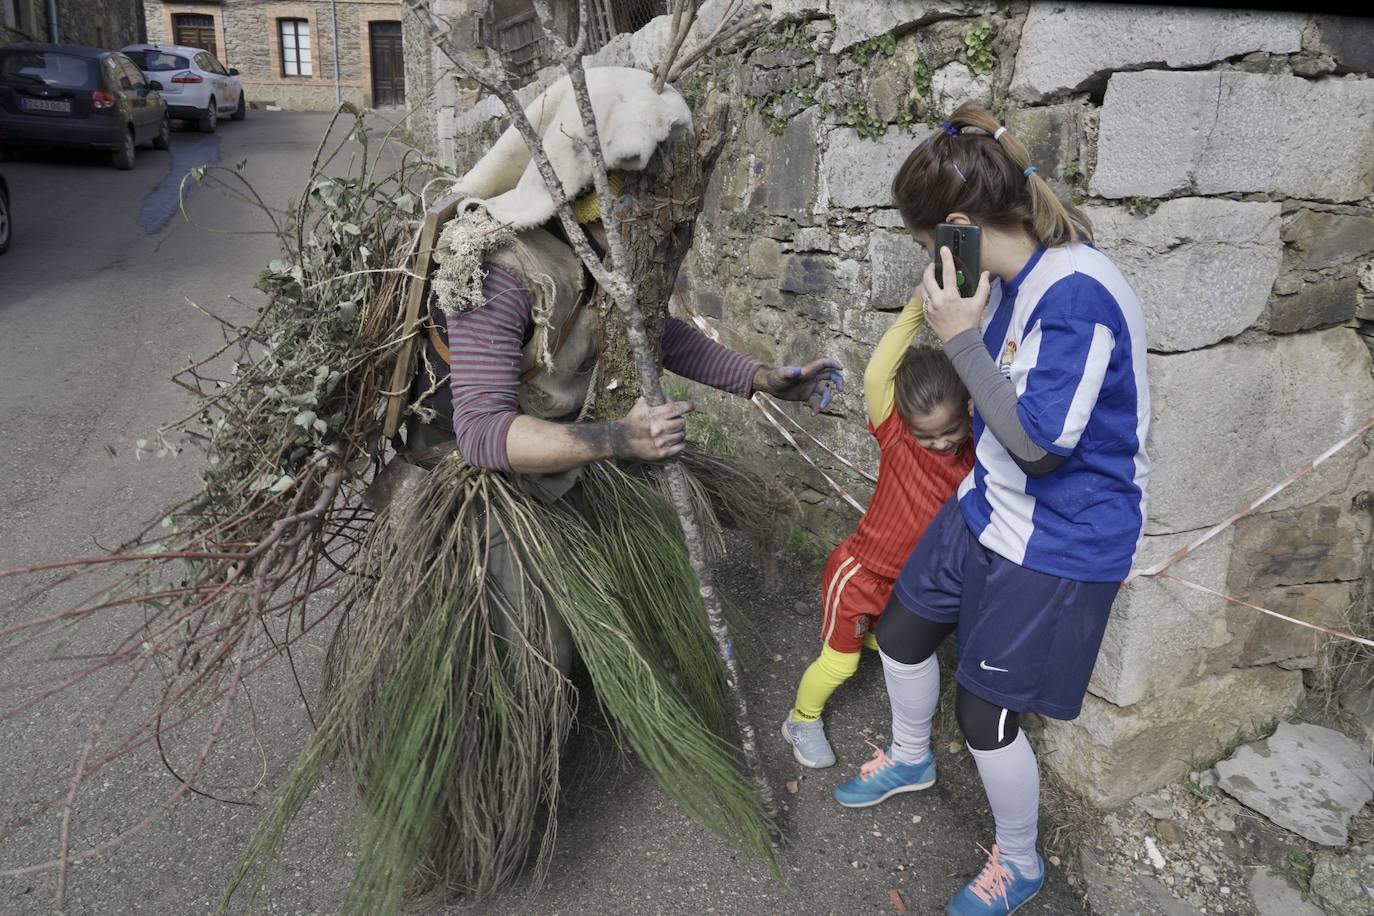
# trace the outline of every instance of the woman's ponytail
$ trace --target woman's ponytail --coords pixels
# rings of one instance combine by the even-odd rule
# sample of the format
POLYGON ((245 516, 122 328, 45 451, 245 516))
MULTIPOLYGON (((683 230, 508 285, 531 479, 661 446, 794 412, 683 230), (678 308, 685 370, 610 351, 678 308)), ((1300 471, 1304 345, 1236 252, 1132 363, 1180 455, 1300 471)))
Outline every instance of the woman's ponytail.
POLYGON ((909 227, 928 229, 943 221, 949 212, 965 212, 977 223, 1007 226, 1020 225, 1045 247, 1081 240, 1092 242, 1092 226, 1083 210, 1061 200, 1036 170, 1026 147, 990 113, 975 103, 965 103, 933 134, 910 155, 897 174, 893 187, 895 201, 909 227))

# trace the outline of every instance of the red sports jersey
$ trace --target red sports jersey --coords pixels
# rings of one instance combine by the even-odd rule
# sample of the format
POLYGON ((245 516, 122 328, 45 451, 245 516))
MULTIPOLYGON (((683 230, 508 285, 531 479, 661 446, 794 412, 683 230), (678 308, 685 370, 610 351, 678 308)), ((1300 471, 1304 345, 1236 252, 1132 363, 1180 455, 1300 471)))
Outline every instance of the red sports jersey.
POLYGON ((845 542, 851 555, 869 571, 894 579, 931 521, 974 465, 972 442, 966 442, 956 455, 940 455, 921 447, 907 428, 898 410, 894 408, 878 428, 868 427, 880 446, 878 483, 868 508, 854 533, 845 542))

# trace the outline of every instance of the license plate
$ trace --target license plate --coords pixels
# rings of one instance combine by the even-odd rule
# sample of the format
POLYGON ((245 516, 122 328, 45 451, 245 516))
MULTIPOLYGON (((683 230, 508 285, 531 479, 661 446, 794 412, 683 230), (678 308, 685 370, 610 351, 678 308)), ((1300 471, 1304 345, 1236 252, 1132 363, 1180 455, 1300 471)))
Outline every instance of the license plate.
POLYGON ((56 100, 21 98, 21 108, 28 110, 33 110, 71 113, 71 104, 69 100, 56 100))

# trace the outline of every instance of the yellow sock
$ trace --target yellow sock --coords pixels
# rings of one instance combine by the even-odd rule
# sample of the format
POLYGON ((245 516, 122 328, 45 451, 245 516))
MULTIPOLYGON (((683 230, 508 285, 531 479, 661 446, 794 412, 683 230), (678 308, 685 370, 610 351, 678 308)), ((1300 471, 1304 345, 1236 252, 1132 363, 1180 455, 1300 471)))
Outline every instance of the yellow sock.
POLYGON ((791 721, 814 721, 820 718, 825 704, 836 688, 856 672, 859 662, 860 652, 842 653, 825 644, 818 658, 808 667, 800 682, 791 716, 791 721))
POLYGON ((864 639, 864 647, 871 650, 875 651, 879 650, 879 646, 872 632, 866 632, 864 639))

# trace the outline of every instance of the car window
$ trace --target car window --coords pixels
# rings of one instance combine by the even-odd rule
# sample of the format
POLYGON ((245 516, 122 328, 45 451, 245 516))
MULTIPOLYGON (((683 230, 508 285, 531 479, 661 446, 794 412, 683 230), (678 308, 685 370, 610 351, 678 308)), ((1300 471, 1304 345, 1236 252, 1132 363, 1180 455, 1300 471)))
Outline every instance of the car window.
POLYGON ((129 60, 121 55, 114 57, 120 73, 119 80, 121 88, 128 89, 135 89, 144 84, 145 80, 140 70, 129 60))
POLYGON ((213 62, 208 53, 202 52, 195 55, 195 60, 196 66, 204 72, 215 73, 213 62))
POLYGON ((112 90, 119 88, 120 70, 117 63, 113 57, 105 57, 102 62, 103 79, 105 87, 112 90))
POLYGON ((187 69, 189 65, 188 58, 162 51, 146 50, 132 50, 123 52, 128 57, 144 72, 163 72, 187 69))
POLYGON ((95 80, 96 72, 93 59, 53 51, 0 51, 0 79, 36 83, 56 88, 76 89, 89 87, 95 80))
POLYGON ((207 66, 210 71, 219 75, 228 75, 227 71, 217 58, 207 53, 207 66))

